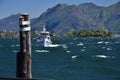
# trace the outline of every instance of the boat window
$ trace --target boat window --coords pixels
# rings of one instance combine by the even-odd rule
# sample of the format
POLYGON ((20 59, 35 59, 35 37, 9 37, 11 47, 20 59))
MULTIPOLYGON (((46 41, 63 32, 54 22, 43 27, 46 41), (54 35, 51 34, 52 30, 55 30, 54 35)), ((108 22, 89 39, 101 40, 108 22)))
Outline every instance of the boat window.
POLYGON ((47 38, 50 39, 50 37, 47 38))

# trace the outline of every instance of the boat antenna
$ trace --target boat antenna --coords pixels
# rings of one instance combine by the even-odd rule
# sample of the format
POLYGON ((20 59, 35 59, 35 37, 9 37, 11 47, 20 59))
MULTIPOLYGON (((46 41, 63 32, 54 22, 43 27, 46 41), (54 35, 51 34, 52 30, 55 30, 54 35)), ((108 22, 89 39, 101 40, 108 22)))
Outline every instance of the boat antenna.
POLYGON ((45 25, 43 25, 43 31, 46 31, 45 25))

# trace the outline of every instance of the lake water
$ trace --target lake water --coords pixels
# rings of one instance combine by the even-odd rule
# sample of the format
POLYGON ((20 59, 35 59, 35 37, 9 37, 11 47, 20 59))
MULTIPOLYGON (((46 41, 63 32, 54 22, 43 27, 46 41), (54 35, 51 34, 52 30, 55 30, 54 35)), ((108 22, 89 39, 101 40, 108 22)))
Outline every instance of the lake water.
MULTIPOLYGON (((35 38, 32 38, 32 74, 33 78, 42 78, 58 80, 120 80, 120 38, 57 38, 52 40, 54 44, 55 43, 56 43, 60 45, 60 47, 52 48, 41 48, 37 46, 34 45, 34 44, 36 40, 35 38)), ((19 39, 15 37, 3 37, 5 38, 0 38, 0 77, 4 78, 5 77, 16 77, 16 54, 19 50, 20 45, 19 44, 19 39)))

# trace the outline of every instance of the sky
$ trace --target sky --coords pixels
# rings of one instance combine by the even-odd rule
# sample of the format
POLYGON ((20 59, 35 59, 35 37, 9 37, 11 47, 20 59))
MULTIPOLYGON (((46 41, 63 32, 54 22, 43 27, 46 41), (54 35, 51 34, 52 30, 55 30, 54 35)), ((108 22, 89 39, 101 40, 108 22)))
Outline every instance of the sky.
POLYGON ((7 17, 13 14, 24 13, 28 13, 30 14, 30 18, 33 18, 38 17, 49 8, 51 8, 60 3, 61 4, 66 4, 70 5, 74 4, 79 5, 77 4, 87 3, 91 2, 99 6, 106 6, 106 7, 116 3, 119 2, 120 2, 120 0, 0 0, 0 19, 7 17))

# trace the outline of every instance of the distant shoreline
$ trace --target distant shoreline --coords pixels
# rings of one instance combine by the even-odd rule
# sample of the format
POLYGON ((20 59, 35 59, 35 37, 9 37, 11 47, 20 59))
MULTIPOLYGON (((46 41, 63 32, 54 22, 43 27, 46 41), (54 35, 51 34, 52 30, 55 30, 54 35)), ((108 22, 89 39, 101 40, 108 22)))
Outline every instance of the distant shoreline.
POLYGON ((120 37, 120 34, 113 34, 113 37, 120 37))
POLYGON ((18 32, 16 31, 8 30, 10 31, 6 30, 0 30, 0 37, 9 36, 17 36, 18 34, 18 32))
MULTIPOLYGON (((19 35, 19 31, 15 31, 9 30, 11 31, 4 30, 0 30, 0 37, 1 37, 14 36, 12 37, 16 36, 15 37, 19 35)), ((34 32, 31 32, 31 36, 38 36, 38 33, 34 32)), ((112 34, 111 38, 112 37, 120 37, 120 34, 112 34)), ((89 37, 97 37, 95 36, 88 36, 89 37)), ((83 37, 87 37, 87 36, 83 36, 83 37)), ((105 36, 103 37, 107 37, 109 36, 105 36)), ((72 36, 75 37, 77 36, 72 36)), ((80 37, 79 35, 78 37, 80 37)), ((99 35, 98 37, 100 37, 99 35)))

